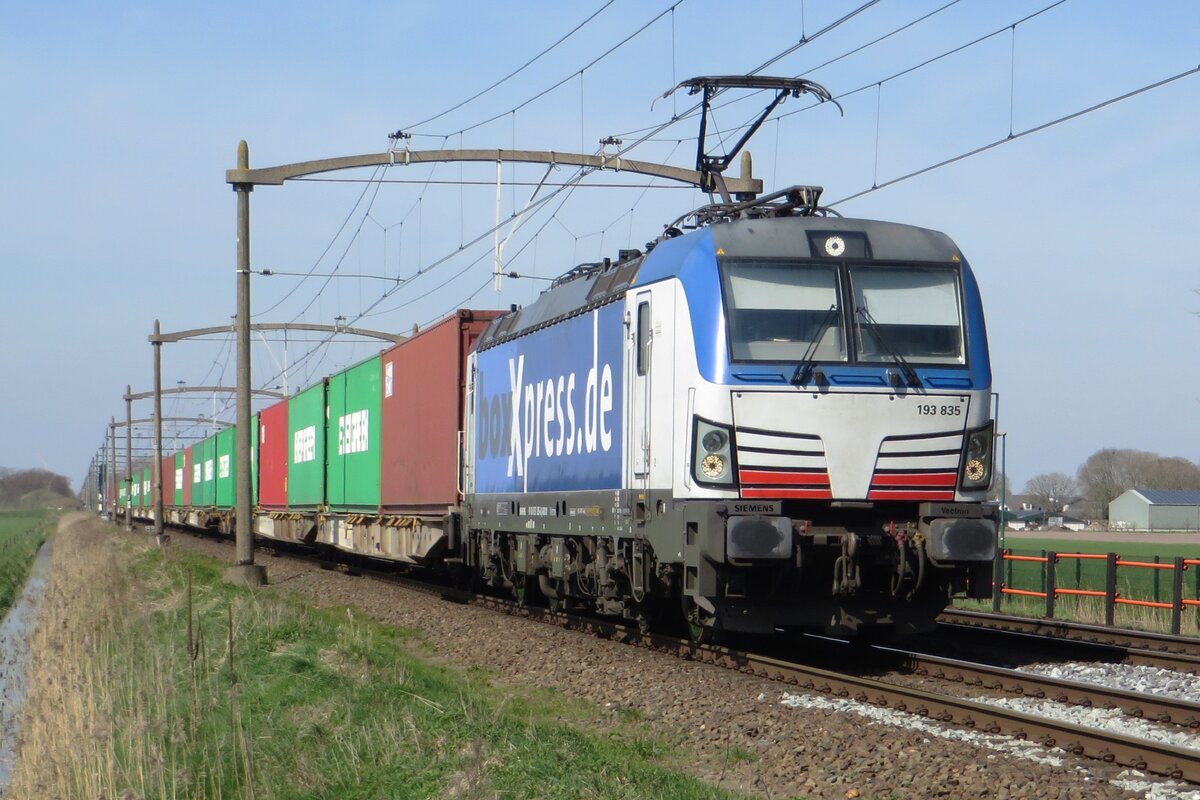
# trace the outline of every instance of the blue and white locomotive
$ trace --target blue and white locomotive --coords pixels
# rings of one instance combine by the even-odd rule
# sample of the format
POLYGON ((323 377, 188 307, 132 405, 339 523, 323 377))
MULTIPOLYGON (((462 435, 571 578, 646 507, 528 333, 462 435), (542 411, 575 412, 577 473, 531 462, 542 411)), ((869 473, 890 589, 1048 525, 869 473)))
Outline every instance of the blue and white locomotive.
POLYGON ((817 207, 820 189, 796 187, 755 201, 705 208, 668 232, 645 253, 624 250, 618 260, 578 268, 558 279, 535 303, 493 320, 470 358, 466 429, 462 553, 469 567, 517 594, 640 621, 682 617, 696 639, 728 632, 912 630, 927 626, 953 595, 989 596, 997 527, 995 507, 983 503, 994 473, 991 375, 980 292, 964 256, 945 234, 906 225, 836 217, 817 207))

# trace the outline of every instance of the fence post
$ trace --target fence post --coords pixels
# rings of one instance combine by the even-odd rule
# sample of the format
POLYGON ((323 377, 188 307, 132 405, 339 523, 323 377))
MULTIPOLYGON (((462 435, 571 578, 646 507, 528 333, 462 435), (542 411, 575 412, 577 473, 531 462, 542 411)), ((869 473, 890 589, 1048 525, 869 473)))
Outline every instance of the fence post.
MULTIPOLYGON (((1156 568, 1152 570, 1153 574, 1153 598, 1154 602, 1160 602, 1160 573, 1162 571, 1156 568)), ((1153 558, 1153 563, 1158 564, 1162 561, 1159 555, 1155 555, 1153 558)))
POLYGON ((1002 549, 997 551, 994 563, 993 576, 993 586, 992 609, 993 613, 999 613, 1001 610, 1003 579, 1004 575, 1005 550, 1002 549))
POLYGON ((1074 588, 1079 589, 1081 586, 1081 575, 1082 559, 1076 558, 1074 566, 1075 568, 1075 584, 1074 588))
POLYGON ((1184 558, 1177 555, 1174 559, 1173 584, 1171 622, 1171 633, 1178 636, 1181 632, 1184 585, 1184 558))
POLYGON ((1117 554, 1111 552, 1106 555, 1105 603, 1105 625, 1114 626, 1117 576, 1117 554))
POLYGON ((1045 587, 1046 599, 1046 617, 1050 619, 1055 617, 1056 573, 1057 552, 1051 551, 1047 554, 1047 559, 1044 566, 1046 575, 1045 587))
MULTIPOLYGON (((1045 592, 1047 585, 1047 571, 1046 567, 1047 563, 1045 560, 1040 563, 1041 591, 1045 592)), ((1043 548, 1041 551, 1041 556, 1044 560, 1047 556, 1047 551, 1043 548)))

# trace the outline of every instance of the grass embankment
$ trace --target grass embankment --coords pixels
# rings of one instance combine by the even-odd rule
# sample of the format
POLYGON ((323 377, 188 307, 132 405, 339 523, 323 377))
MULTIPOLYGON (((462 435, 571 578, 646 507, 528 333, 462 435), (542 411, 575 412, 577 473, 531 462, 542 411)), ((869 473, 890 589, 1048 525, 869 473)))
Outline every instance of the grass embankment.
POLYGON ((37 551, 48 535, 52 519, 46 511, 0 511, 0 619, 6 613, 16 599, 27 577, 37 551))
MULTIPOLYGON (((1124 561, 1153 562, 1157 556, 1162 564, 1171 564, 1174 558, 1200 559, 1200 545, 1138 542, 1089 541, 1085 534, 1077 538, 1056 538, 1009 540, 1008 549, 1016 556, 1041 556, 1048 552, 1104 554, 1115 551, 1124 561)), ((1117 590, 1120 597, 1170 603, 1173 597, 1172 570, 1127 566, 1118 566, 1117 571, 1117 590)), ((1056 586, 1062 588, 1104 591, 1106 582, 1106 565, 1103 560, 1060 558, 1056 566, 1056 586)), ((1168 631, 1171 611, 1121 604, 1115 610, 1116 625, 1152 631, 1168 631)), ((1055 617, 1063 619, 1102 624, 1105 618, 1103 598, 1061 596, 1056 599, 1055 617)), ((1006 561, 1004 583, 1011 588, 1038 591, 1045 591, 1045 565, 1037 562, 1006 561)), ((1045 615, 1044 599, 1006 595, 1002 607, 1003 612, 1036 617, 1045 615)), ((1181 632, 1186 635, 1200 635, 1200 608, 1190 607, 1183 611, 1181 632)), ((1200 568, 1192 566, 1184 574, 1184 596, 1189 599, 1200 598, 1200 568)), ((955 604, 965 608, 991 610, 990 601, 961 601, 955 604)))
POLYGON ((244 798, 559 797, 728 797, 671 769, 679 752, 637 720, 604 719, 598 710, 546 692, 496 688, 486 674, 431 665, 419 632, 380 626, 348 607, 316 610, 274 588, 250 592, 223 584, 217 562, 178 550, 156 551, 97 523, 77 521, 58 535, 45 616, 35 641, 33 677, 21 758, 14 775, 13 796, 244 798))

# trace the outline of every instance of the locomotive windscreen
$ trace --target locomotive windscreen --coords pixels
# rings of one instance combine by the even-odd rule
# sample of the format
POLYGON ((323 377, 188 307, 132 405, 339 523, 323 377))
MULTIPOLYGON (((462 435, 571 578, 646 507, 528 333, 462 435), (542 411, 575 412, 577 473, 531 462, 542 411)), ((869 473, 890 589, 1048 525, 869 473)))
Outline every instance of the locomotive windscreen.
POLYGON ((960 293, 957 271, 947 269, 887 266, 883 267, 852 266, 849 270, 855 308, 856 360, 866 363, 890 361, 893 353, 918 363, 964 364, 960 293))
POLYGON ((843 321, 839 310, 841 293, 836 265, 801 263, 777 260, 731 260, 723 264, 723 275, 732 361, 799 361, 815 353, 814 359, 822 361, 845 361, 847 357, 843 321))
POLYGON ((961 286, 956 266, 862 265, 782 259, 720 259, 731 362, 846 362, 867 364, 890 363, 898 356, 914 363, 952 365, 965 364, 961 286), (848 346, 847 325, 853 334, 848 346))

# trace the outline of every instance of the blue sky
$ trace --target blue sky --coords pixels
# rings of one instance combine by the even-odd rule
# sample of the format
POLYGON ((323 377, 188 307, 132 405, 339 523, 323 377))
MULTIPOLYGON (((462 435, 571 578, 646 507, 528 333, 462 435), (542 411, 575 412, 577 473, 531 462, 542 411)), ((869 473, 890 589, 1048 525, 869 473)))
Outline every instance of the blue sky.
MULTIPOLYGON (((626 143, 691 106, 685 95, 650 104, 676 81, 698 74, 746 73, 859 6, 848 2, 725 3, 685 0, 603 61, 584 67, 672 4, 615 0, 569 41, 508 82, 447 116, 416 126, 516 69, 602 6, 595 3, 344 3, 113 3, 11 3, 0 5, 0 144, 0 250, 3 254, 6 392, 0 393, 0 466, 44 466, 80 480, 112 417, 124 417, 123 388, 152 388, 150 332, 157 317, 168 331, 225 324, 234 310, 234 196, 223 180, 241 138, 249 142, 253 167, 384 150, 391 130, 413 131, 412 149, 493 147, 595 152, 600 137, 620 134, 626 143), (562 87, 511 111, 565 77, 562 87)), ((837 206, 842 213, 938 228, 955 238, 976 271, 984 295, 1010 475, 1017 486, 1040 471, 1069 472, 1101 446, 1131 447, 1200 460, 1200 293, 1200 74, 1192 76, 837 206)), ((946 5, 946 0, 884 0, 772 65, 765 74, 806 75, 843 96, 844 117, 827 105, 768 122, 751 143, 756 173, 770 189, 798 183, 822 185, 830 202, 1200 65, 1200 3, 1068 1, 991 38, 893 80, 884 79, 1046 8, 1044 2, 961 0, 897 35, 820 69, 814 68, 946 5)), ((389 169, 385 183, 367 184, 371 171, 338 175, 357 182, 309 182, 257 189, 252 196, 254 269, 410 278, 358 324, 403 332, 463 304, 490 308, 531 301, 545 281, 507 279, 500 295, 489 289, 490 243, 458 248, 491 228, 495 215, 494 165, 389 169)), ((645 184, 635 176, 603 174, 546 204, 511 237, 507 269, 544 278, 652 239, 670 221, 706 199, 690 189, 586 187, 598 183, 645 184)), ((394 284, 372 278, 299 279, 279 275, 254 277, 254 309, 262 322, 353 320, 394 284)), ((169 344, 164 351, 164 384, 234 383, 232 350, 219 342, 169 344)), ((286 348, 291 389, 369 355, 377 345, 337 343, 311 356, 295 335, 286 348)), ((629 157, 691 166, 696 123, 685 119, 630 151, 629 157)), ((282 342, 255 347, 255 383, 281 386, 282 342)), ((725 131, 748 119, 763 100, 756 96, 719 109, 716 123, 725 131)), ((211 415, 213 400, 167 401, 165 415, 211 415)), ((514 186, 501 192, 504 219, 527 202, 532 186, 514 186)), ((531 166, 505 170, 505 178, 535 184, 546 170, 531 166)), ((801 98, 780 108, 791 113, 810 104, 801 98)))

